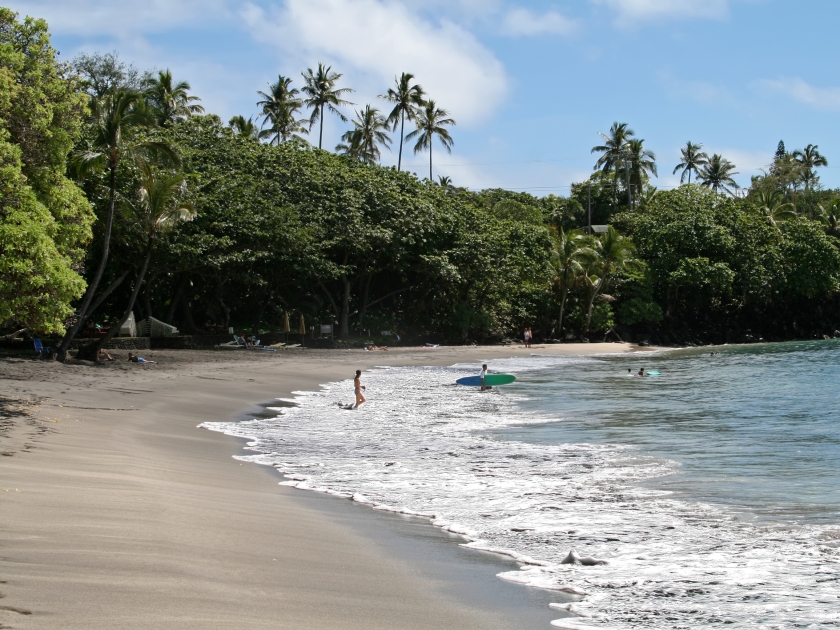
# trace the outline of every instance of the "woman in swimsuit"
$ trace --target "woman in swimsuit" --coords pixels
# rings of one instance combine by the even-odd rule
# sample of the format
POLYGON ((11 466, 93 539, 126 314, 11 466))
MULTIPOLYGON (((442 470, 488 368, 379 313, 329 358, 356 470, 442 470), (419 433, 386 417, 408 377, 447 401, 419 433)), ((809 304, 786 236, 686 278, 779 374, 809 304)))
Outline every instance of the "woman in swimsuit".
POLYGON ((359 408, 362 404, 366 402, 366 398, 362 393, 363 390, 365 390, 365 386, 360 384, 361 370, 357 370, 355 375, 354 382, 354 391, 356 398, 356 402, 354 408, 359 408))

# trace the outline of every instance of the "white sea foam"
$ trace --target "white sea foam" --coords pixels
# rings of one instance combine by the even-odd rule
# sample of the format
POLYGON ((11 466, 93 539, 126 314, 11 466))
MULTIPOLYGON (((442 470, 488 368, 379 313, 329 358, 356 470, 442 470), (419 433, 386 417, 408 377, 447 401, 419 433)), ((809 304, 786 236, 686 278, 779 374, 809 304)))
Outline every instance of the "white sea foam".
MULTIPOLYGON (((553 625, 566 628, 698 628, 727 623, 763 629, 840 626, 840 532, 828 526, 759 526, 743 522, 721 509, 704 503, 681 501, 637 482, 674 471, 675 464, 641 455, 631 447, 597 444, 528 443, 497 438, 490 430, 563 419, 522 410, 515 386, 487 393, 451 384, 475 368, 387 368, 364 375, 369 402, 355 413, 340 409, 338 403, 351 400, 351 382, 327 384, 318 392, 301 392, 282 416, 229 423, 205 423, 203 427, 246 438, 256 454, 239 459, 275 466, 286 475, 285 485, 335 494, 384 510, 424 516, 440 527, 465 536, 465 546, 507 554, 523 565, 498 576, 506 580, 573 594, 584 601, 568 612, 586 620, 558 619, 553 625), (574 548, 579 556, 607 560, 604 565, 560 564, 574 548)), ((582 360, 536 357, 494 363, 495 368, 519 372, 582 360)))

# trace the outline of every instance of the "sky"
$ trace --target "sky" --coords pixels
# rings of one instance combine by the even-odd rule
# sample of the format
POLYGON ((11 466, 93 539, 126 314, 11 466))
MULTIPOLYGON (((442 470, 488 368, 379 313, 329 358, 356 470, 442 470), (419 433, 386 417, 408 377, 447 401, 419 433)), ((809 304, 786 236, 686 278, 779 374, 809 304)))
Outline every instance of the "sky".
MULTIPOLYGON (((597 157, 590 152, 615 121, 626 122, 657 156, 659 175, 652 183, 664 190, 680 184, 673 171, 685 142, 701 143, 707 153, 718 152, 737 165, 736 181, 744 186, 770 162, 780 139, 790 151, 814 143, 830 164, 819 171, 823 186, 840 188, 840 78, 833 67, 840 5, 836 0, 518 0, 139 0, 0 0, 18 13, 46 19, 61 58, 68 61, 81 52, 114 52, 140 69, 171 69, 176 80, 186 79, 207 110, 227 121, 232 115, 258 116, 257 93, 282 74, 302 86, 301 72, 322 62, 343 75, 339 86, 354 88, 346 114, 370 104, 385 110, 388 104, 379 98, 402 72, 413 73, 428 94, 456 120, 452 155, 435 146, 433 176, 448 175, 456 186, 474 188, 500 187, 539 195, 568 195, 570 184, 588 178, 597 157)), ((351 125, 328 115, 323 147, 332 149, 351 125)), ((410 145, 402 165, 422 176, 428 176, 428 153, 412 154, 410 145)), ((398 134, 392 151, 383 151, 383 164, 396 164, 398 134)))

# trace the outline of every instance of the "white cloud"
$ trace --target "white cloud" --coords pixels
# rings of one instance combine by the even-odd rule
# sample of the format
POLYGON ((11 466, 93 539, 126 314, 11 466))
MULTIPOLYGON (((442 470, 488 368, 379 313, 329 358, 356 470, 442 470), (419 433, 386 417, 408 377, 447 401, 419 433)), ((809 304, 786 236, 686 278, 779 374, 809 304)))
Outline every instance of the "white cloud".
POLYGON ((797 101, 804 103, 818 109, 832 111, 840 110, 840 88, 822 88, 813 86, 802 79, 798 78, 784 78, 776 80, 764 80, 754 83, 758 87, 785 94, 797 101))
POLYGON ((562 35, 569 35, 577 29, 577 23, 573 20, 553 11, 540 15, 534 13, 524 8, 516 8, 509 11, 503 18, 502 29, 506 34, 514 36, 528 36, 553 34, 562 35))
POLYGON ((597 4, 605 5, 617 11, 619 20, 623 20, 635 22, 666 19, 678 19, 701 18, 722 19, 728 15, 729 0, 591 0, 597 4))
POLYGON ((487 119, 505 97, 508 85, 506 74, 500 61, 468 31, 449 21, 432 24, 403 4, 382 0, 287 0, 282 7, 269 12, 250 2, 244 6, 241 15, 256 39, 276 46, 284 52, 284 60, 306 68, 320 62, 335 64, 335 69, 346 74, 346 84, 355 86, 362 97, 374 98, 392 84, 394 77, 403 72, 411 72, 431 97, 438 101, 461 124, 470 125, 487 119))

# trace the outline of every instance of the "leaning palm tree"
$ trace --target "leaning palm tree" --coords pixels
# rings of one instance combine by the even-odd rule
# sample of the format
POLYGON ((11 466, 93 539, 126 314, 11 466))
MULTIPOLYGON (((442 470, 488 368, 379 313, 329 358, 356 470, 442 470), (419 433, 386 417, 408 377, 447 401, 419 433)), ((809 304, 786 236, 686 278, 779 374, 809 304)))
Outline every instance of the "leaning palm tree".
POLYGON ((607 232, 594 239, 590 240, 589 250, 580 256, 586 261, 586 273, 590 290, 587 309, 585 331, 589 331, 595 300, 606 291, 610 284, 622 273, 626 270, 636 267, 638 263, 634 258, 635 248, 631 240, 627 237, 620 234, 613 226, 609 226, 607 232))
POLYGON ((139 93, 117 90, 91 102, 90 139, 86 149, 75 153, 71 160, 71 167, 81 179, 94 171, 105 169, 108 173, 108 183, 109 197, 103 234, 101 258, 77 312, 76 319, 56 349, 56 359, 64 361, 71 342, 89 316, 91 302, 101 280, 108 259, 115 207, 117 171, 123 158, 128 156, 157 155, 177 163, 177 157, 169 145, 161 142, 137 141, 134 133, 155 124, 154 115, 144 105, 139 93))
POLYGON ((450 154, 454 142, 445 126, 453 126, 457 123, 451 118, 446 110, 438 108, 434 100, 428 100, 418 113, 415 121, 417 128, 406 136, 406 140, 417 138, 414 148, 414 153, 417 154, 425 149, 429 149, 430 163, 430 169, 429 180, 433 180, 433 167, 432 158, 433 140, 435 136, 450 154))
POLYGON ((644 139, 635 139, 628 140, 626 151, 626 162, 629 169, 629 190, 635 189, 640 195, 642 192, 645 178, 650 174, 658 177, 656 162, 656 157, 653 151, 644 149, 644 139))
POLYGON ((293 138, 304 140, 299 134, 308 134, 308 130, 303 124, 306 119, 296 119, 296 115, 303 105, 303 100, 298 98, 299 90, 291 87, 292 80, 279 74, 277 82, 269 84, 269 93, 258 91, 259 95, 264 98, 256 103, 261 109, 262 124, 269 127, 261 131, 261 137, 271 137, 270 144, 279 144, 293 138))
POLYGON ((802 167, 802 180, 805 186, 805 192, 807 193, 810 187, 815 181, 817 177, 815 169, 819 167, 824 167, 828 166, 828 160, 818 152, 818 145, 808 144, 804 150, 796 150, 791 154, 802 167))
POLYGON ((708 163, 704 165, 698 175, 698 179, 703 187, 710 188, 717 192, 722 189, 722 190, 732 194, 732 189, 736 189, 739 187, 732 177, 739 173, 733 169, 737 167, 728 160, 717 154, 713 154, 708 163))
POLYGON ((612 171, 614 175, 613 188, 613 208, 617 202, 618 179, 619 169, 624 161, 628 141, 635 135, 633 130, 628 127, 627 123, 614 122, 607 134, 599 132, 600 136, 604 139, 604 144, 593 147, 590 152, 601 154, 595 165, 593 170, 600 170, 606 173, 612 171))
POLYGON ((759 211, 773 228, 780 229, 780 223, 798 216, 792 204, 785 201, 784 196, 779 190, 766 188, 758 191, 755 195, 754 201, 759 211))
POLYGON ((169 69, 158 72, 158 77, 151 77, 146 80, 144 86, 144 95, 149 105, 154 112, 159 126, 167 127, 193 115, 203 113, 205 109, 200 105, 194 104, 202 99, 198 97, 189 95, 190 85, 187 81, 181 81, 173 85, 173 76, 169 69))
POLYGON ((126 200, 129 217, 141 234, 144 241, 143 247, 142 262, 126 308, 120 320, 109 328, 108 333, 103 337, 81 348, 79 352, 80 357, 96 361, 100 350, 116 335, 128 319, 133 309, 151 259, 157 237, 182 222, 192 220, 196 214, 192 205, 181 200, 187 186, 183 175, 157 171, 146 161, 140 158, 137 165, 140 172, 141 185, 136 204, 126 200))
POLYGON ((399 79, 395 79, 395 88, 389 88, 386 94, 379 96, 394 104, 393 108, 388 116, 388 120, 395 131, 398 122, 400 126, 400 138, 398 158, 398 171, 401 170, 401 160, 404 138, 404 129, 406 117, 412 122, 415 118, 418 110, 424 103, 425 92, 419 84, 411 85, 414 75, 403 72, 399 79))
POLYGON ((353 122, 355 128, 343 134, 342 139, 345 144, 339 144, 336 150, 366 163, 373 164, 378 162, 381 155, 380 145, 386 146, 392 142, 386 132, 389 128, 389 123, 380 113, 377 109, 367 105, 362 112, 356 112, 356 118, 353 122))
POLYGON ((256 125, 251 118, 245 119, 242 115, 238 115, 231 118, 228 124, 230 128, 236 135, 254 138, 256 139, 260 137, 260 130, 256 125))
POLYGON ((552 240, 551 263, 551 271, 552 275, 551 284, 554 289, 560 292, 561 296, 558 323, 558 335, 562 335, 565 308, 569 291, 580 284, 581 277, 584 272, 584 261, 592 257, 593 253, 587 245, 587 238, 582 230, 573 230, 567 233, 562 228, 556 229, 552 240))
POLYGON ((681 161, 674 169, 672 174, 676 174, 680 170, 682 171, 680 181, 683 185, 686 175, 688 176, 688 182, 690 185, 692 170, 695 174, 699 174, 699 168, 708 164, 708 155, 701 151, 703 144, 694 144, 689 140, 681 150, 681 161))
POLYGON ((310 131, 316 122, 320 121, 319 142, 318 148, 322 148, 324 114, 326 109, 337 115, 344 123, 348 119, 339 111, 337 107, 353 104, 342 99, 342 95, 355 91, 349 88, 336 88, 336 83, 343 75, 330 71, 332 67, 319 63, 316 72, 310 68, 302 74, 305 84, 301 91, 307 97, 304 101, 305 105, 313 110, 309 120, 310 131))

